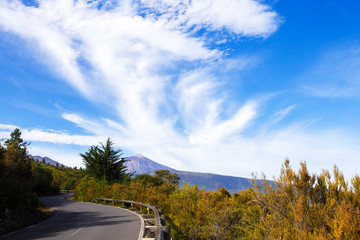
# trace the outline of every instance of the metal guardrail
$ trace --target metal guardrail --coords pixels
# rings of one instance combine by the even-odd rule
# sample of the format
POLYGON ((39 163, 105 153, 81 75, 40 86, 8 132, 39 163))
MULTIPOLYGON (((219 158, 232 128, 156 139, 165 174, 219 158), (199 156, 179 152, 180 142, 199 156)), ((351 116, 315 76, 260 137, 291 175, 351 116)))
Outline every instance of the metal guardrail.
POLYGON ((75 190, 60 190, 60 193, 75 193, 75 190))
POLYGON ((91 202, 97 201, 95 202, 98 203, 98 201, 102 201, 106 206, 106 202, 112 202, 112 205, 115 205, 116 202, 121 202, 123 203, 122 207, 126 207, 123 205, 126 203, 131 204, 131 206, 136 205, 140 206, 140 211, 142 211, 145 206, 148 210, 148 214, 150 214, 150 210, 154 212, 155 218, 155 240, 170 240, 171 238, 171 230, 170 225, 166 226, 165 225, 165 215, 158 212, 160 211, 156 208, 156 207, 149 204, 128 200, 113 199, 105 198, 94 198, 91 202))

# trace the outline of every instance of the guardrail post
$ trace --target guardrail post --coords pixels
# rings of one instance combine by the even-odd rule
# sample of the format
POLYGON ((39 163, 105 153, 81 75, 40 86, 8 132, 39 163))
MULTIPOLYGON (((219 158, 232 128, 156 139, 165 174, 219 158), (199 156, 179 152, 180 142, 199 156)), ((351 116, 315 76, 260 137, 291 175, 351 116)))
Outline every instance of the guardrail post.
POLYGON ((122 202, 122 207, 125 208, 125 202, 122 202))
POLYGON ((113 202, 113 206, 115 206, 115 201, 113 199, 112 204, 113 202))
POLYGON ((165 226, 164 225, 163 230, 164 234, 163 235, 164 240, 171 240, 171 226, 169 225, 165 226))
POLYGON ((104 200, 104 205, 106 205, 106 200, 104 200))
POLYGON ((161 225, 164 226, 166 225, 166 218, 165 214, 162 214, 160 217, 161 225))

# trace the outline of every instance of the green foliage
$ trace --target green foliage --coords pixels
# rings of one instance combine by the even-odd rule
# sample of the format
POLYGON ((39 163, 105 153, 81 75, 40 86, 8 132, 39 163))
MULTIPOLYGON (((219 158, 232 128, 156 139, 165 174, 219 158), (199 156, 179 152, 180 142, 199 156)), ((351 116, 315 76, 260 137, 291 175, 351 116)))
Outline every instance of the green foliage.
POLYGON ((97 194, 98 185, 99 185, 94 178, 89 176, 85 176, 77 186, 75 194, 75 196, 78 200, 83 201, 90 201, 97 196, 96 192, 97 194))
POLYGON ((10 139, 6 140, 5 143, 6 146, 17 144, 18 148, 21 149, 25 148, 28 144, 26 141, 25 143, 21 137, 21 132, 17 127, 10 135, 10 139))
POLYGON ((20 137, 21 133, 17 128, 15 131, 11 133, 11 138, 5 142, 5 147, 0 144, 0 211, 2 211, 6 208, 17 209, 25 209, 34 210, 38 204, 38 200, 36 194, 33 193, 33 178, 31 170, 31 161, 28 156, 26 146, 20 137))
POLYGON ((53 172, 49 169, 45 168, 39 163, 33 161, 32 164, 32 173, 34 180, 34 190, 39 194, 45 194, 53 192, 52 186, 53 176, 53 172))
POLYGON ((161 186, 159 185, 163 184, 163 180, 158 176, 152 176, 148 174, 140 174, 142 175, 137 175, 133 180, 143 184, 151 186, 161 186))
MULTIPOLYGON (((66 168, 62 166, 59 167, 45 164, 40 164, 41 167, 48 170, 49 171, 51 171, 53 178, 51 182, 51 192, 48 193, 58 193, 60 189, 61 190, 75 190, 75 189, 77 185, 86 174, 84 170, 75 168, 70 168, 68 167, 66 168)), ((34 161, 34 165, 38 163, 34 161)))
POLYGON ((155 171, 155 176, 157 176, 162 179, 163 182, 169 184, 174 185, 178 185, 179 183, 180 177, 178 177, 178 175, 174 173, 172 173, 168 170, 159 170, 155 171))
POLYGON ((61 182, 60 189, 61 190, 75 190, 76 186, 77 186, 77 182, 80 180, 74 177, 68 177, 62 184, 61 182))
POLYGON ((19 129, 15 129, 11 134, 10 139, 6 140, 4 146, 0 144, 0 212, 3 212, 6 208, 15 209, 23 209, 34 210, 38 207, 40 203, 38 198, 38 194, 53 194, 58 193, 61 186, 69 189, 75 189, 76 185, 86 173, 84 171, 75 169, 61 167, 57 168, 53 166, 42 164, 31 159, 27 152, 27 143, 21 139, 21 133, 19 129))
POLYGON ((79 154, 82 158, 88 174, 98 180, 105 180, 112 183, 116 182, 120 182, 129 178, 129 174, 126 173, 125 159, 121 157, 122 154, 120 149, 116 150, 113 148, 113 144, 109 138, 108 138, 105 146, 101 142, 101 146, 91 146, 89 150, 83 154, 79 154))

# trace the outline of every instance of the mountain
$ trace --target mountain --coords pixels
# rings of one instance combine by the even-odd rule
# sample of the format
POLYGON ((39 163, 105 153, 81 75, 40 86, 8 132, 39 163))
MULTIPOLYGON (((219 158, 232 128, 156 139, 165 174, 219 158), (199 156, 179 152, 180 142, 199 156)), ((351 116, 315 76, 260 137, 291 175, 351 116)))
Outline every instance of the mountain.
POLYGON ((226 189, 232 193, 252 187, 250 179, 239 177, 230 176, 214 174, 210 173, 205 173, 185 171, 180 171, 174 170, 176 171, 172 171, 177 174, 180 178, 182 183, 186 183, 190 185, 197 185, 199 189, 203 188, 206 190, 214 190, 218 189, 222 187, 226 189))
POLYGON ((173 171, 174 169, 158 163, 152 160, 147 158, 140 154, 136 154, 138 155, 126 158, 126 160, 127 160, 125 164, 127 167, 127 172, 135 172, 135 175, 146 174, 154 173, 156 170, 160 170, 161 169, 166 170, 173 171))
POLYGON ((230 192, 234 193, 240 190, 244 190, 252 186, 250 180, 246 178, 229 176, 207 173, 194 172, 186 171, 180 171, 166 166, 158 163, 140 154, 136 154, 138 155, 126 158, 126 165, 128 169, 128 172, 135 172, 135 175, 145 174, 149 174, 153 175, 155 171, 160 169, 167 170, 177 174, 180 178, 181 185, 185 183, 192 185, 197 184, 198 188, 203 188, 206 190, 215 190, 221 187, 226 188, 230 192))
POLYGON ((45 162, 45 164, 49 164, 55 166, 60 166, 64 165, 50 158, 46 157, 38 156, 34 156, 30 155, 31 159, 32 157, 34 161, 37 161, 42 162, 44 158, 45 162))

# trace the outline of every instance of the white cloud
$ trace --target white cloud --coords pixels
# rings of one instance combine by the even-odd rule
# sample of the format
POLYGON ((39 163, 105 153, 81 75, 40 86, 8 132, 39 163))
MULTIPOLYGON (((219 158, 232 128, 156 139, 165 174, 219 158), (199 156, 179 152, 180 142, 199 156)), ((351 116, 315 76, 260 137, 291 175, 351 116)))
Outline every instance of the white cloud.
POLYGON ((6 124, 0 124, 0 130, 5 130, 12 131, 17 128, 20 128, 18 126, 6 124))
POLYGON ((259 1, 249 0, 225 0, 221 1, 213 0, 195 0, 191 1, 185 0, 171 1, 163 0, 161 1, 141 0, 142 5, 146 6, 146 10, 143 10, 148 18, 158 19, 169 22, 170 25, 176 28, 193 29, 206 28, 210 30, 219 30, 226 29, 231 32, 245 36, 256 36, 265 37, 276 31, 279 25, 280 19, 277 13, 268 6, 259 1))
MULTIPOLYGON (((248 0, 170 0, 154 1, 150 0, 136 1, 101 1, 105 5, 100 9, 96 8, 99 1, 71 0, 39 0, 39 7, 25 7, 20 1, 0 0, 0 29, 20 36, 32 54, 40 61, 46 64, 54 74, 58 74, 89 100, 99 102, 117 112, 115 119, 88 119, 85 113, 63 113, 62 118, 74 123, 89 134, 84 135, 33 128, 22 129, 24 140, 36 143, 30 147, 34 154, 47 155, 69 166, 79 165, 81 161, 76 150, 66 151, 67 146, 89 146, 104 142, 108 136, 120 147, 135 154, 139 152, 159 162, 178 169, 202 171, 249 177, 251 171, 264 171, 270 177, 278 172, 285 156, 296 162, 300 160, 311 161, 314 170, 319 171, 322 167, 330 169, 335 162, 350 177, 354 170, 349 159, 359 155, 356 138, 349 133, 326 131, 311 131, 301 125, 289 126, 245 136, 244 131, 262 114, 259 110, 266 97, 240 103, 229 114, 228 92, 220 90, 225 84, 210 71, 208 66, 221 68, 225 65, 224 70, 243 69, 252 59, 228 59, 221 50, 208 47, 209 39, 198 30, 226 32, 237 37, 267 37, 279 27, 280 21, 277 13, 260 1, 248 0), (52 143, 57 146, 45 146, 38 143, 52 143)), ((340 64, 335 60, 328 69, 325 61, 321 61, 317 70, 332 73, 330 69, 346 69, 346 86, 358 86, 358 64, 352 65, 347 62, 340 64)), ((271 115, 269 121, 274 124, 282 120, 296 108, 294 104, 271 115)), ((1 124, 0 135, 6 137, 16 126, 1 124)), ((323 83, 333 82, 326 80, 319 85, 306 84, 308 88, 320 89, 323 83)), ((225 42, 228 35, 224 34, 214 42, 225 42)), ((358 50, 349 55, 358 60, 358 50)), ((335 55, 324 59, 339 59, 335 55)), ((346 90, 342 95, 350 93, 346 90)))
POLYGON ((34 156, 48 157, 66 166, 71 167, 83 167, 82 162, 81 156, 78 154, 87 151, 86 147, 81 147, 71 148, 70 149, 68 145, 56 144, 42 143, 39 143, 35 144, 31 144, 28 148, 29 153, 34 156))
POLYGON ((1 124, 0 122, 0 143, 5 140, 9 138, 10 137, 10 133, 16 129, 17 128, 21 129, 20 128, 20 127, 13 125, 5 124, 1 124))
MULTIPOLYGON (((22 129, 24 139, 28 141, 84 146, 95 145, 109 137, 120 147, 135 153, 139 152, 161 163, 180 169, 189 169, 245 176, 253 170, 278 170, 285 156, 293 156, 296 160, 307 151, 317 156, 324 153, 325 144, 332 144, 347 152, 343 145, 331 141, 319 145, 318 150, 311 150, 314 145, 309 134, 286 129, 260 136, 243 136, 246 127, 254 123, 259 114, 259 107, 264 100, 260 98, 239 103, 229 111, 228 92, 222 90, 224 84, 208 67, 223 64, 232 69, 243 69, 251 59, 229 60, 220 49, 208 47, 209 39, 198 30, 226 32, 239 37, 267 37, 277 29, 280 23, 278 14, 262 2, 253 0, 135 1, 104 1, 109 4, 101 9, 96 8, 96 2, 65 0, 39 0, 39 7, 26 7, 19 1, 0 1, 0 29, 19 35, 28 46, 28 50, 38 59, 47 64, 50 70, 62 77, 89 100, 104 104, 117 114, 113 119, 89 119, 85 113, 63 112, 62 117, 89 133, 83 135, 39 129, 22 129), (313 144, 304 144, 307 140, 313 144), (274 164, 275 158, 280 164, 274 164)), ((43 151, 53 157, 61 153, 52 147, 47 153, 45 147, 39 148, 34 144, 32 149, 38 153, 43 151)), ((295 107, 291 106, 272 116, 279 121, 295 107)), ((325 139, 325 133, 318 133, 319 139, 325 139)), ((72 153, 62 158, 69 158, 72 153)), ((230 37, 224 33, 223 38, 230 37)), ((333 154, 332 160, 338 156, 333 154)), ((79 161, 77 156, 74 161, 79 161)))
POLYGON ((192 1, 190 6, 186 13, 188 17, 188 25, 195 25, 204 24, 215 30, 219 30, 223 28, 227 28, 237 34, 248 36, 267 36, 274 32, 278 27, 278 15, 267 6, 252 0, 241 0, 237 1, 233 0, 225 0, 221 1, 213 0, 200 0, 196 1, 192 1))
POLYGON ((79 89, 83 94, 87 94, 88 90, 88 86, 78 68, 76 61, 77 55, 76 51, 72 47, 72 40, 67 37, 64 33, 58 31, 55 26, 61 15, 61 11, 56 12, 47 12, 43 10, 31 7, 25 7, 18 1, 2 1, 0 4, 0 27, 6 31, 9 31, 18 34, 30 43, 30 47, 37 50, 39 55, 38 59, 49 65, 55 73, 59 73, 72 85, 79 89), (49 19, 49 15, 54 16, 49 19))
POLYGON ((63 113, 62 116, 64 119, 69 121, 75 124, 79 127, 87 131, 88 133, 100 136, 103 135, 103 136, 108 135, 112 132, 111 131, 110 129, 103 125, 105 124, 101 122, 97 122, 85 119, 82 117, 76 114, 72 113, 63 113))
POLYGON ((21 129, 22 133, 22 138, 32 142, 47 142, 63 144, 72 144, 84 146, 97 145, 99 142, 99 140, 103 140, 101 141, 107 140, 105 136, 100 136, 78 135, 74 135, 61 132, 56 132, 47 130, 39 129, 21 129))
POLYGON ((306 73, 299 77, 301 80, 301 91, 306 94, 319 97, 334 98, 349 98, 358 97, 360 93, 360 46, 338 46, 333 49, 328 50, 319 57, 314 64, 306 73))
POLYGON ((237 113, 229 119, 221 121, 212 119, 205 122, 204 126, 195 132, 190 134, 189 138, 191 143, 204 145, 214 143, 220 143, 227 140, 231 137, 235 136, 241 132, 248 123, 256 117, 256 105, 258 104, 252 102, 244 105, 241 109, 239 109, 237 113))
POLYGON ((296 108, 296 104, 292 105, 275 113, 272 115, 271 124, 275 124, 282 120, 290 113, 296 108))
MULTIPOLYGON (((107 136, 111 138, 118 148, 134 154, 139 152, 148 157, 163 164, 182 170, 188 170, 240 176, 251 177, 251 172, 264 172, 269 179, 279 174, 279 170, 285 158, 289 157, 293 166, 297 169, 299 161, 307 161, 310 172, 320 172, 322 168, 331 170, 335 163, 349 180, 359 169, 352 163, 354 156, 360 155, 360 151, 357 146, 360 139, 341 130, 321 130, 315 131, 308 128, 306 123, 301 123, 269 131, 265 133, 261 132, 251 136, 237 135, 227 138, 222 138, 213 137, 212 141, 194 141, 179 134, 162 137, 144 138, 131 132, 124 133, 122 128, 116 131, 117 123, 107 120, 103 120, 109 124, 103 127, 112 130, 112 135, 73 135, 63 132, 39 129, 21 129, 23 138, 33 143, 28 147, 31 154, 50 157, 68 166, 81 166, 81 159, 79 153, 86 151, 89 145, 97 145, 101 142, 106 142, 107 136), (76 147, 74 150, 74 146, 82 146, 82 148, 76 147)), ((255 105, 247 104, 242 109, 238 115, 244 117, 243 124, 252 119, 255 105)), ((216 125, 213 133, 209 131, 204 133, 212 137, 212 134, 221 133, 216 131, 216 125)), ((8 137, 9 132, 0 131, 0 136, 8 137)), ((241 130, 243 125, 235 125, 234 127, 241 130)))

